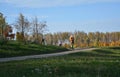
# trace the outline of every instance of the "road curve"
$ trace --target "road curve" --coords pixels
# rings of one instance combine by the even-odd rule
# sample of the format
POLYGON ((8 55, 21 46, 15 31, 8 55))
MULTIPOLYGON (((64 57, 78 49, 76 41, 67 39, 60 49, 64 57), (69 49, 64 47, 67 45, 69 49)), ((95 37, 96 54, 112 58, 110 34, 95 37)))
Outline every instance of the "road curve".
POLYGON ((30 59, 41 58, 45 58, 49 57, 58 56, 67 55, 68 54, 75 53, 83 51, 87 51, 90 50, 88 51, 93 50, 97 48, 89 48, 87 49, 76 49, 72 51, 67 51, 56 53, 46 54, 36 55, 24 56, 16 57, 4 58, 0 58, 0 62, 5 62, 12 61, 16 61, 30 59))

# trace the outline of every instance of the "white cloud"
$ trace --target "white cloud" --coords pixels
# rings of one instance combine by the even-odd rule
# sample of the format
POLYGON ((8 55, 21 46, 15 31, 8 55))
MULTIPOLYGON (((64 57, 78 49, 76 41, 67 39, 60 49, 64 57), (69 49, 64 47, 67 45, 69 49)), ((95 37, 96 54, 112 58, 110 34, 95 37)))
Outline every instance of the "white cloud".
POLYGON ((85 4, 92 3, 105 2, 120 2, 120 0, 2 0, 4 1, 0 1, 0 2, 4 3, 3 2, 5 3, 12 4, 18 7, 23 7, 36 8, 49 7, 62 6, 69 6, 74 5, 85 4))

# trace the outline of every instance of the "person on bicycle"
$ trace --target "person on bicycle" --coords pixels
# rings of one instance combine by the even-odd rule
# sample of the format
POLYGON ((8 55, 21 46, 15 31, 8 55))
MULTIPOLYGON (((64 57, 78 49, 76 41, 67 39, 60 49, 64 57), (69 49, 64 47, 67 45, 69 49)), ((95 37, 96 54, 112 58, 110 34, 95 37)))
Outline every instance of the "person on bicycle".
POLYGON ((72 34, 69 39, 71 44, 71 48, 74 49, 74 38, 72 34))

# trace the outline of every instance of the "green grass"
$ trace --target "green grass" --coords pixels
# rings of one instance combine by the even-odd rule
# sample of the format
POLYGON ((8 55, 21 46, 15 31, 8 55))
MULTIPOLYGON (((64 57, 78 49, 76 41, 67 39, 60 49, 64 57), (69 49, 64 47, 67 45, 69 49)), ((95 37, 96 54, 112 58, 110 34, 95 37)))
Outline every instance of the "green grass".
POLYGON ((7 57, 21 56, 28 55, 34 55, 41 54, 54 53, 58 52, 67 51, 67 49, 62 47, 54 46, 47 46, 43 45, 29 44, 26 45, 15 42, 11 42, 6 45, 0 46, 0 58, 7 57))
POLYGON ((21 61, 14 61, 10 62, 0 63, 0 77, 120 77, 120 47, 115 47, 111 48, 106 48, 98 49, 91 51, 85 51, 77 53, 67 55, 63 56, 55 57, 40 59, 33 59, 21 61))

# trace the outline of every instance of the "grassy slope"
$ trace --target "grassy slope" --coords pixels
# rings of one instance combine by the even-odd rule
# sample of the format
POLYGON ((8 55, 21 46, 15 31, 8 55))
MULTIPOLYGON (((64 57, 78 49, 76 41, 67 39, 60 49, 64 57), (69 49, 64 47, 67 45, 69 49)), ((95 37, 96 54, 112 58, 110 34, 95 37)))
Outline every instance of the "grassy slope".
POLYGON ((21 61, 17 61, 4 63, 0 63, 0 77, 120 77, 120 47, 112 47, 114 48, 109 48, 99 49, 91 51, 86 51, 77 53, 64 56, 56 57, 41 59, 36 59, 21 61))
POLYGON ((57 52, 66 51, 67 49, 62 47, 54 46, 45 46, 41 45, 29 44, 27 45, 21 44, 14 42, 12 43, 8 43, 7 45, 1 46, 0 47, 0 58, 5 57, 21 56, 28 55, 44 54, 49 53, 53 53, 57 52))

